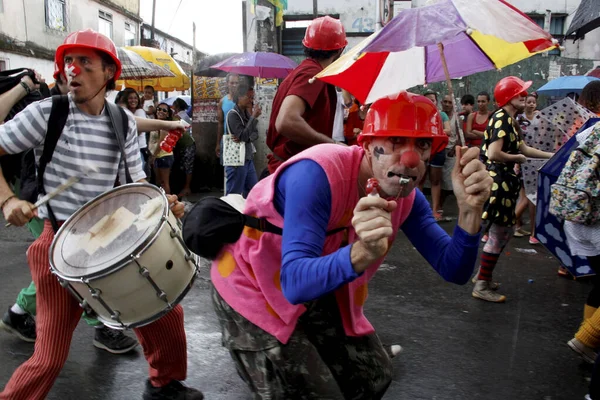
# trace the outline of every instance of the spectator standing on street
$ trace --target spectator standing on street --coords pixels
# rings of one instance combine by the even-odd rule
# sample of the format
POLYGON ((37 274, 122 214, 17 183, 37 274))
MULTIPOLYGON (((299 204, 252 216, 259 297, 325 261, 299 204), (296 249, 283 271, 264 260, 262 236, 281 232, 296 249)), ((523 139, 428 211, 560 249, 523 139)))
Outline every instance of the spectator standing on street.
MULTIPOLYGON (((139 94, 133 88, 126 88, 121 93, 122 99, 122 103, 125 107, 123 108, 135 117, 143 118, 147 118, 146 113, 143 108, 139 94)), ((141 131, 138 128, 138 145, 140 149, 140 153, 142 158, 142 164, 145 172, 149 177, 149 167, 147 171, 146 165, 148 161, 149 157, 146 133, 141 131)))
POLYGON ((228 93, 220 100, 217 111, 217 135, 216 154, 220 159, 221 166, 223 163, 223 159, 221 150, 222 148, 222 136, 227 133, 225 122, 225 118, 229 111, 235 107, 235 103, 233 97, 237 91, 237 88, 239 84, 239 77, 237 74, 229 73, 226 78, 228 93))
MULTIPOLYGON (((150 140, 157 144, 153 151, 154 166, 157 186, 162 187, 166 194, 171 194, 170 183, 170 175, 174 162, 174 157, 173 152, 163 151, 160 145, 167 136, 168 132, 166 129, 152 132, 153 139, 150 140)), ((155 118, 164 121, 173 121, 173 112, 168 104, 164 103, 159 103, 156 108, 156 113, 155 118)))
POLYGON ((239 194, 245 197, 258 181, 253 159, 256 151, 252 142, 258 139, 257 119, 261 114, 261 107, 257 104, 253 105, 254 95, 254 90, 244 83, 237 87, 236 92, 233 98, 236 104, 233 109, 229 111, 226 117, 227 132, 234 136, 236 142, 245 142, 245 165, 236 167, 232 166, 225 167, 227 177, 226 184, 226 194, 239 194), (252 106, 252 112, 247 111, 250 106, 252 106))
POLYGON ((336 109, 333 128, 332 137, 335 141, 340 142, 347 144, 344 132, 344 122, 348 109, 352 104, 352 97, 349 92, 342 89, 337 88, 336 91, 337 98, 336 109))
MULTIPOLYGON (((523 180, 522 170, 520 165, 516 165, 517 172, 521 182, 521 187, 519 197, 516 209, 516 227, 514 237, 530 236, 529 241, 530 244, 539 244, 539 242, 535 237, 535 223, 536 205, 527 197, 523 180), (530 224, 530 230, 528 231, 522 228, 522 217, 527 208, 529 212, 530 224)), ((525 108, 524 112, 517 116, 517 122, 521 130, 523 141, 530 147, 537 147, 534 138, 534 131, 532 126, 535 117, 539 112, 537 109, 537 95, 532 93, 527 95, 525 108)))
MULTIPOLYGON (((186 129, 174 148, 175 163, 180 171, 185 175, 185 179, 183 187, 178 194, 180 200, 187 196, 191 195, 191 185, 193 174, 196 151, 196 144, 191 132, 191 126, 187 129, 186 129)), ((174 119, 184 121, 190 125, 192 122, 186 111, 188 107, 186 102, 182 99, 178 97, 173 103, 174 119)))
POLYGON ((471 113, 468 118, 466 128, 464 132, 466 141, 469 147, 480 147, 483 140, 484 134, 488 124, 491 113, 488 108, 489 107, 490 95, 486 92, 480 92, 477 96, 477 102, 478 108, 476 113, 471 113))
POLYGON ((466 132, 468 118, 473 112, 475 102, 475 98, 471 94, 467 94, 462 96, 460 101, 462 109, 459 114, 461 125, 463 132, 466 132))
POLYGON ((317 74, 340 57, 347 44, 345 32, 341 21, 328 16, 313 19, 307 30, 303 40, 304 52, 307 58, 287 76, 278 89, 274 99, 267 135, 267 144, 273 153, 268 156, 268 173, 274 173, 278 166, 296 154, 314 145, 322 143, 337 143, 332 137, 337 101, 337 94, 334 86, 321 81, 312 79, 317 74))
MULTIPOLYGON (((433 154, 428 162, 427 174, 430 182, 431 198, 432 202, 431 205, 434 213, 434 217, 437 221, 441 220, 442 216, 437 210, 441 209, 442 187, 443 169, 446 159, 446 150, 433 154)), ((443 124, 444 134, 449 135, 450 131, 450 124, 448 115, 444 112, 440 110, 440 114, 443 124)), ((428 91, 423 95, 431 100, 437 109, 438 106, 438 96, 436 91, 428 91)), ((421 191, 422 190, 425 179, 425 176, 420 184, 421 191)))

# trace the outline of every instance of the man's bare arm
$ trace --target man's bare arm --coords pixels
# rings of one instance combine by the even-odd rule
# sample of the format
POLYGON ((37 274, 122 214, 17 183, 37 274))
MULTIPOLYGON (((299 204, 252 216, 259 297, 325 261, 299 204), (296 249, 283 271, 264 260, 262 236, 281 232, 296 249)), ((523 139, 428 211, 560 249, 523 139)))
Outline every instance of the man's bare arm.
POLYGON ((304 100, 298 96, 294 95, 289 95, 283 101, 275 122, 275 126, 277 131, 284 136, 297 143, 306 146, 311 146, 323 143, 336 143, 332 138, 316 131, 302 117, 306 110, 306 106, 304 100))

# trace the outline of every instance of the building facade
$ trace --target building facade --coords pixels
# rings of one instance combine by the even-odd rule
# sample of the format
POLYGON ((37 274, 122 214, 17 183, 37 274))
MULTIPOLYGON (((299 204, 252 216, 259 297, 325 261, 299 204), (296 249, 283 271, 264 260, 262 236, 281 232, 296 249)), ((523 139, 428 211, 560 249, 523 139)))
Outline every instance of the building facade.
POLYGON ((69 32, 90 28, 109 36, 117 46, 134 45, 139 44, 140 33, 139 0, 0 0, 0 70, 4 70, 25 67, 36 69, 47 81, 51 82, 54 69, 54 53, 69 32))
MULTIPOLYGON (((142 22, 141 27, 141 45, 151 47, 159 48, 167 53, 176 60, 189 76, 191 73, 193 61, 193 46, 158 29, 155 29, 154 38, 152 42, 151 25, 142 22)), ((203 54, 201 53, 196 56, 202 58, 203 54)))

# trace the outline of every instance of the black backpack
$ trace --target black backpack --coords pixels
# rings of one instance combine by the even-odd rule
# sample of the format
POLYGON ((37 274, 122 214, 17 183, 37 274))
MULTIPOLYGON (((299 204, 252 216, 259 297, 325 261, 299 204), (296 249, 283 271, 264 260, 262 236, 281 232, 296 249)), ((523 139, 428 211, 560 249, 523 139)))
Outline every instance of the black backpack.
MULTIPOLYGON (((279 235, 283 235, 283 229, 271 223, 266 218, 259 218, 242 213, 225 201, 217 197, 205 197, 197 202, 185 215, 183 220, 182 237, 188 248, 197 255, 212 260, 216 258, 224 245, 234 243, 239 239, 245 227, 252 228, 262 232, 267 232, 279 235)), ((327 236, 349 229, 349 227, 340 227, 327 232, 327 236)))
MULTIPOLYGON (((51 160, 58 141, 66 123, 67 118, 69 114, 69 101, 67 95, 56 95, 52 97, 52 106, 49 118, 47 131, 44 142, 43 151, 38 164, 35 163, 34 150, 31 149, 18 156, 22 157, 20 175, 21 189, 19 197, 32 203, 37 201, 38 195, 42 195, 46 194, 43 185, 43 176, 47 165, 51 160)), ((124 165, 127 184, 133 182, 128 169, 125 151, 125 142, 128 130, 128 120, 127 116, 122 108, 110 102, 104 102, 106 107, 114 130, 124 165)), ((51 208, 48 203, 47 207, 50 220, 55 231, 58 231, 58 224, 51 208)))
MULTIPOLYGON (((7 92, 20 83, 22 77, 29 75, 36 84, 35 73, 31 70, 23 68, 3 71, 0 72, 0 94, 7 92)), ((6 155, 0 158, 0 164, 5 180, 9 183, 14 183, 16 178, 20 175, 23 153, 19 154, 14 154, 6 155)), ((41 100, 47 96, 39 90, 32 91, 14 105, 9 112, 4 120, 6 122, 10 120, 17 114, 30 104, 36 101, 41 100)))

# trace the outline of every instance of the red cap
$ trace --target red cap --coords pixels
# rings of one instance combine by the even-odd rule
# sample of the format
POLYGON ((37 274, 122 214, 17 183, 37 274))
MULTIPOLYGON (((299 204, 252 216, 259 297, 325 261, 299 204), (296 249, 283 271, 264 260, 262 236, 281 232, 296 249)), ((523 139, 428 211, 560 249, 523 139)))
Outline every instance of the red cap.
POLYGON ((121 73, 122 66, 117 54, 117 50, 115 45, 111 39, 104 35, 87 28, 86 30, 73 32, 68 35, 62 45, 57 48, 55 55, 55 63, 61 73, 64 71, 64 55, 67 50, 74 48, 87 48, 97 50, 103 52, 111 57, 117 66, 114 78, 117 81, 121 73))
POLYGON ((397 95, 383 98, 376 101, 371 105, 364 122, 364 128, 358 138, 359 145, 368 137, 408 137, 432 139, 431 155, 438 153, 446 148, 448 141, 448 136, 444 133, 442 119, 435 105, 425 96, 402 91, 397 95))
POLYGON ((500 80, 496 85, 494 91, 494 97, 498 106, 498 107, 502 107, 509 103, 513 98, 521 94, 525 96, 527 95, 527 89, 532 85, 532 81, 528 81, 526 82, 519 78, 514 76, 509 76, 500 80))
POLYGON ((326 51, 342 49, 348 44, 344 28, 340 20, 328 16, 324 16, 313 20, 306 30, 305 36, 302 42, 305 47, 315 50, 321 50, 326 51))

